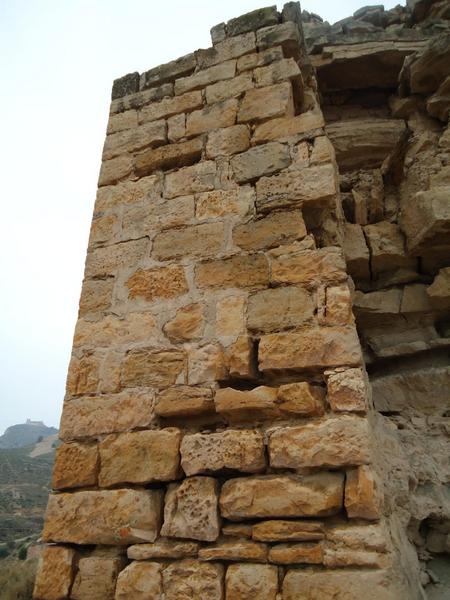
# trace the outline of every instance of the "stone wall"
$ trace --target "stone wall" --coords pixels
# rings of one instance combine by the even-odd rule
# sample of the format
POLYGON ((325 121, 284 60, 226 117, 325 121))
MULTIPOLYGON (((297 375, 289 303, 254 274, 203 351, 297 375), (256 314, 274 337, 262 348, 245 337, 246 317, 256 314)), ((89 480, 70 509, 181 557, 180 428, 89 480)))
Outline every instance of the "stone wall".
MULTIPOLYGON (((429 119, 410 93, 415 71, 414 52, 423 51, 436 28, 413 29, 410 10, 406 44, 367 50, 367 39, 349 40, 354 31, 303 33, 302 22, 318 24, 317 17, 302 13, 298 3, 287 3, 280 12, 270 6, 212 28, 212 46, 141 74, 133 73, 115 81, 60 431, 63 443, 58 450, 43 536, 45 543, 34 594, 35 599, 294 600, 345 599, 402 600, 423 598, 424 573, 406 533, 411 533, 410 506, 416 490, 403 488, 411 474, 403 448, 412 441, 398 432, 407 419, 428 440, 427 417, 410 414, 410 387, 417 390, 438 355, 445 365, 442 316, 448 307, 447 249, 448 219, 442 184, 447 158, 443 124, 433 126, 432 135, 411 143, 412 122, 429 133, 429 119), (380 52, 389 57, 390 73, 365 87, 342 79, 342 90, 329 81, 337 60, 344 73, 367 61, 379 64, 380 52), (410 69, 402 71, 401 98, 391 98, 389 106, 412 107, 408 122, 387 105, 406 55, 410 69), (433 183, 425 185, 421 173, 434 164, 433 183), (373 382, 374 404, 365 364, 373 382), (427 309, 415 308, 428 297, 427 309), (421 363, 410 362, 417 350, 421 363)), ((426 515, 429 544, 445 548, 446 522, 442 516, 434 526, 435 507, 426 515)), ((441 392, 435 370, 444 379, 447 370, 439 365, 433 367, 435 408, 429 414, 436 429, 444 426, 441 392)), ((414 535, 419 536, 421 519, 415 515, 414 535)))

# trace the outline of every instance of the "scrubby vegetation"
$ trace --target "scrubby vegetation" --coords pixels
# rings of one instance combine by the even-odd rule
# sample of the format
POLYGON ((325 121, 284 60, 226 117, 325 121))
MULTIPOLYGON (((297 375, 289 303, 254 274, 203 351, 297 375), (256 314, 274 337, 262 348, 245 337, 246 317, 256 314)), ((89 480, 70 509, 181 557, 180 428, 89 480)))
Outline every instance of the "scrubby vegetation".
POLYGON ((0 561, 0 594, 1 600, 31 600, 36 570, 37 563, 36 559, 21 560, 9 558, 0 561))

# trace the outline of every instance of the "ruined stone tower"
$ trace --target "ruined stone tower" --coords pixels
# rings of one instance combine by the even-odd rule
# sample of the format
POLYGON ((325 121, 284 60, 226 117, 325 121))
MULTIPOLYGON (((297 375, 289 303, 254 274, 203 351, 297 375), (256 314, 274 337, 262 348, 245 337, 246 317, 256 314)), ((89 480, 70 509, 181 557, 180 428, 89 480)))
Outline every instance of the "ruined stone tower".
POLYGON ((417 600, 441 593, 430 575, 430 561, 448 565, 450 519, 448 449, 450 260, 449 3, 419 0, 386 13, 381 6, 368 7, 333 27, 300 10, 299 3, 261 9, 212 28, 212 46, 141 74, 133 73, 115 81, 67 384, 57 457, 43 534, 45 543, 33 597, 41 600, 417 600))

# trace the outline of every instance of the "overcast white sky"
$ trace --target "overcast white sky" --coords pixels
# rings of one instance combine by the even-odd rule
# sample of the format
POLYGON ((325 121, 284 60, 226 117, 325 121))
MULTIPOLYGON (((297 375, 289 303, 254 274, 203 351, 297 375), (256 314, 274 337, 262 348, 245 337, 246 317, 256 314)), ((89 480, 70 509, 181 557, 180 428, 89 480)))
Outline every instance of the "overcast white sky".
MULTIPOLYGON (((0 433, 9 425, 24 422, 26 418, 45 421, 47 425, 58 425, 81 284, 87 242, 113 79, 132 71, 143 71, 202 47, 210 46, 209 29, 214 25, 265 5, 262 0, 202 0, 158 2, 146 0, 0 0, 0 133, 1 213, 3 228, 0 238, 0 262, 2 287, 0 295, 0 433)), ((304 0, 302 8, 319 14, 332 23, 351 14, 365 1, 304 0)), ((399 2, 385 2, 386 9, 399 2)))

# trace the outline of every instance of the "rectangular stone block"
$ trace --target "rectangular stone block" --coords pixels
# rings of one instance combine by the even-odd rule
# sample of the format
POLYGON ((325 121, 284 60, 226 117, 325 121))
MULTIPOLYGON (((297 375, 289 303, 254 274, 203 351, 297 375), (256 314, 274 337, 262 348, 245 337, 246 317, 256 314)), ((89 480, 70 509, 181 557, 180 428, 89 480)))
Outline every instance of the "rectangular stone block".
POLYGON ((187 115, 186 122, 186 135, 191 136, 198 135, 217 128, 234 126, 236 119, 238 103, 236 99, 230 99, 219 103, 207 106, 200 110, 195 111, 187 115))
POLYGON ((128 289, 128 297, 131 299, 143 299, 151 303, 157 299, 172 298, 188 293, 188 285, 184 268, 179 265, 172 264, 165 267, 157 267, 150 269, 139 269, 127 280, 125 284, 128 289))
POLYGON ((334 417, 300 426, 278 429, 270 435, 269 446, 270 464, 276 468, 280 468, 339 467, 366 464, 371 461, 371 440, 367 418, 362 417, 344 415, 339 417, 334 417))
POLYGON ((259 51, 275 46, 281 45, 283 48, 285 56, 294 56, 298 55, 300 48, 300 35, 298 25, 292 21, 288 21, 283 23, 265 27, 257 31, 257 46, 259 51))
POLYGON ((128 267, 134 265, 142 259, 146 254, 148 250, 148 239, 142 239, 140 240, 135 240, 111 246, 98 248, 88 253, 85 268, 85 277, 98 277, 113 276, 119 268, 126 265, 128 267))
POLYGON ((150 559, 179 559, 198 555, 199 544, 196 542, 173 540, 166 538, 159 538, 156 542, 149 544, 138 544, 127 547, 127 555, 130 560, 142 561, 150 559))
POLYGON ((326 472, 305 476, 296 476, 274 475, 245 477, 227 480, 222 488, 220 499, 221 515, 230 520, 236 520, 260 518, 299 517, 329 516, 337 513, 342 509, 343 495, 343 474, 336 472, 326 472))
POLYGON ((281 46, 277 46, 257 53, 250 53, 237 59, 237 71, 238 73, 264 66, 272 62, 280 60, 284 58, 281 46))
POLYGON ((182 138, 186 136, 186 116, 184 112, 180 114, 167 118, 167 135, 169 142, 173 142, 178 141, 182 138))
POLYGON ((124 565, 124 561, 121 557, 95 556, 82 557, 78 563, 78 569, 71 592, 70 598, 74 600, 96 600, 101 598, 103 600, 115 600, 115 591, 117 578, 124 565))
POLYGON ((252 148, 243 153, 234 155, 230 162, 231 167, 236 181, 240 183, 248 182, 256 179, 264 175, 268 175, 288 167, 291 161, 289 146, 276 142, 266 144, 252 148))
POLYGON ((134 172, 139 177, 143 177, 149 175, 157 170, 166 170, 188 166, 197 162, 201 159, 203 147, 203 142, 199 137, 185 142, 176 143, 149 149, 134 156, 134 172))
POLYGON ((138 126, 138 114, 136 109, 126 110, 127 111, 114 114, 110 114, 107 127, 107 135, 134 128, 138 126))
POLYGON ((158 394, 155 406, 155 414, 163 418, 182 417, 188 417, 206 414, 210 414, 215 412, 212 389, 206 388, 200 388, 189 386, 175 386, 163 391, 158 394))
POLYGON ((272 565, 252 564, 236 564, 228 567, 225 580, 226 584, 226 596, 235 600, 276 600, 278 589, 278 568, 272 565))
POLYGON ((271 547, 269 553, 269 561, 276 564, 322 564, 324 557, 323 546, 319 543, 314 544, 308 543, 297 543, 293 544, 278 544, 271 547))
POLYGON ((271 521, 265 521, 255 524, 252 528, 252 538, 258 541, 269 542, 299 542, 321 540, 325 538, 324 528, 324 524, 320 522, 308 521, 293 521, 273 520, 271 521))
POLYGON ((52 477, 52 489, 59 489, 94 486, 97 484, 98 466, 98 449, 96 444, 63 443, 57 448, 54 463, 52 477))
POLYGON ((179 429, 169 429, 129 432, 117 435, 111 435, 99 443, 100 460, 99 485, 105 487, 126 483, 137 484, 145 484, 160 481, 169 481, 175 479, 179 476, 180 458, 179 452, 181 435, 179 429))
POLYGON ((78 319, 74 336, 74 348, 79 347, 92 347, 96 348, 120 346, 138 342, 144 342, 155 337, 157 329, 157 323, 155 317, 149 313, 128 313, 123 319, 110 315, 96 321, 90 321, 86 319, 78 319))
POLYGON ((250 133, 247 125, 242 124, 226 128, 212 131, 208 134, 208 138, 206 146, 206 154, 207 158, 214 158, 220 156, 230 155, 247 150, 250 144, 250 133))
POLYGON ((38 564, 34 586, 33 597, 36 600, 59 600, 69 597, 70 590, 74 579, 76 554, 74 549, 65 547, 51 546, 47 546, 43 548, 38 564))
POLYGON ((300 211, 289 211, 287 212, 277 212, 269 215, 261 219, 252 220, 234 227, 233 232, 233 243, 245 250, 258 250, 277 246, 293 242, 306 236, 306 228, 300 211))
POLYGON ((249 32, 238 36, 229 37, 220 42, 216 43, 213 48, 197 51, 196 56, 200 69, 204 69, 222 62, 231 60, 252 52, 256 51, 256 41, 254 32, 249 32))
POLYGON ((56 542, 81 544, 126 545, 139 542, 153 542, 159 533, 162 496, 159 490, 142 490, 119 489, 99 491, 82 491, 70 494, 66 493, 50 495, 46 513, 45 522, 42 537, 47 542, 56 542))
POLYGON ((200 91, 194 91, 188 93, 171 98, 171 97, 162 99, 160 102, 154 102, 142 108, 139 114, 139 121, 143 123, 169 117, 181 113, 188 113, 194 110, 201 108, 203 104, 202 96, 200 91))
POLYGON ((214 189, 216 172, 216 165, 214 161, 206 161, 198 164, 180 169, 177 171, 167 174, 165 178, 165 183, 164 194, 166 198, 174 198, 178 196, 185 196, 185 195, 208 191, 214 189))
POLYGON ((365 412, 367 408, 367 403, 368 391, 364 374, 362 369, 356 368, 351 369, 337 369, 336 371, 326 372, 327 382, 327 399, 333 411, 338 412, 365 412))
POLYGON ((271 284, 301 284, 308 287, 334 283, 344 282, 347 278, 344 258, 340 249, 332 247, 315 250, 297 250, 295 246, 273 250, 268 253, 271 267, 271 284))
POLYGON ((190 53, 170 62, 160 65, 142 73, 140 80, 140 89, 145 90, 156 85, 160 85, 168 81, 172 81, 177 78, 181 77, 194 71, 197 65, 196 60, 195 53, 190 53))
POLYGON ((148 600, 149 598, 153 600, 160 600, 162 597, 162 588, 161 565, 158 563, 144 562, 132 562, 119 574, 115 593, 115 600, 148 600))
POLYGON ((214 402, 215 400, 216 411, 232 421, 246 420, 251 421, 255 419, 275 418, 279 413, 277 405, 277 388, 273 388, 266 386, 260 386, 248 391, 237 390, 230 388, 223 388, 216 390, 214 402))
POLYGON ((195 208, 194 196, 188 195, 169 200, 161 198, 147 198, 142 202, 123 207, 122 220, 122 239, 141 238, 160 230, 168 228, 180 226, 188 224, 194 220, 195 208))
POLYGON ((203 563, 193 559, 186 559, 184 560, 175 562, 167 566, 163 572, 163 578, 164 600, 223 600, 223 589, 224 569, 221 564, 203 563))
POLYGON ((217 190, 198 194, 196 200, 196 219, 201 220, 214 219, 229 216, 234 216, 243 217, 251 213, 254 205, 254 192, 250 186, 242 186, 237 189, 225 190, 217 190))
POLYGON ((358 518, 370 520, 376 520, 380 518, 381 514, 380 508, 382 493, 374 471, 368 466, 362 465, 347 471, 345 490, 345 507, 349 518, 358 518))
POLYGON ((167 230, 157 234, 153 241, 152 254, 157 260, 163 261, 173 258, 189 256, 200 257, 204 258, 218 254, 222 249, 225 241, 224 226, 222 222, 213 222, 189 226, 181 228, 167 230))
POLYGON ((151 89, 144 90, 113 100, 110 106, 110 114, 120 114, 126 111, 139 109, 151 102, 156 102, 166 97, 173 96, 173 83, 166 83, 151 89))
POLYGON ((101 165, 99 176, 98 185, 100 187, 115 184, 121 180, 125 179, 131 175, 133 171, 133 162, 131 154, 123 154, 109 160, 104 160, 101 165))
POLYGON ((292 86, 289 82, 284 82, 279 84, 262 88, 248 90, 245 94, 239 109, 237 119, 238 123, 263 121, 263 120, 277 117, 294 116, 294 107, 292 86))
POLYGON ((202 88, 219 81, 226 80, 234 78, 236 67, 236 60, 230 60, 205 69, 200 70, 188 77, 177 79, 175 82, 175 95, 182 94, 189 91, 202 88))
POLYGON ((256 87, 261 87, 273 85, 280 82, 288 80, 294 80, 301 83, 301 90, 302 88, 302 78, 300 69, 293 58, 286 58, 262 67, 256 68, 253 73, 255 81, 256 87))
POLYGON ((250 31, 254 31, 267 26, 273 25, 278 23, 278 15, 276 6, 271 6, 252 11, 238 17, 232 19, 227 22, 227 35, 231 37, 250 31))
POLYGON ((199 433, 184 435, 181 446, 181 462, 183 469, 187 476, 205 473, 212 473, 226 469, 236 470, 249 473, 256 473, 265 469, 264 441, 261 433, 250 430, 227 430, 223 432, 206 434, 199 433))
POLYGON ((206 88, 206 99, 208 104, 216 103, 234 97, 239 96, 244 92, 254 87, 254 85, 251 73, 246 72, 242 74, 234 77, 230 80, 220 81, 211 85, 206 88))
POLYGON ((267 545, 249 540, 232 540, 221 542, 214 546, 203 547, 199 551, 199 559, 203 561, 221 560, 226 561, 241 561, 266 562, 268 555, 267 545))
POLYGON ((183 382, 178 380, 184 378, 185 364, 185 353, 174 349, 168 350, 159 350, 151 348, 141 348, 127 352, 122 366, 121 377, 122 384, 129 387, 146 386, 157 388, 161 388, 183 382))
POLYGON ((257 124, 253 132, 252 141, 257 144, 269 141, 276 139, 281 140, 295 136, 299 136, 323 128, 325 124, 323 116, 321 112, 313 111, 309 111, 295 116, 292 115, 269 120, 261 124, 257 124))
POLYGON ((327 327, 319 328, 315 327, 303 329, 301 333, 275 333, 262 336, 259 346, 259 368, 263 371, 292 370, 314 370, 343 365, 352 366, 359 366, 362 362, 360 342, 354 327, 327 327))
POLYGON ((309 293, 304 288, 293 286, 285 286, 287 287, 272 288, 257 292, 249 297, 247 315, 247 326, 249 330, 258 332, 270 332, 285 329, 297 328, 305 324, 314 320, 315 308, 315 303, 309 293))
POLYGON ((288 415, 309 416, 319 416, 325 413, 325 390, 321 387, 316 385, 312 385, 306 382, 299 382, 281 385, 278 389, 277 396, 277 403, 281 412, 288 415))
POLYGON ((107 135, 103 149, 102 160, 107 160, 126 153, 133 153, 147 147, 155 147, 163 144, 167 142, 166 129, 166 124, 164 120, 160 120, 151 123, 147 123, 134 128, 107 135))
POLYGON ((77 439, 83 439, 111 433, 126 431, 134 428, 147 426, 152 422, 154 397, 152 392, 133 393, 123 392, 119 394, 77 398, 65 402, 62 415, 59 435, 62 440, 67 441, 77 439))
POLYGON ((254 254, 249 256, 243 255, 236 256, 226 259, 214 260, 198 264, 195 270, 195 275, 196 285, 200 288, 246 288, 261 287, 268 284, 269 277, 268 264, 267 260, 263 254, 254 254))

